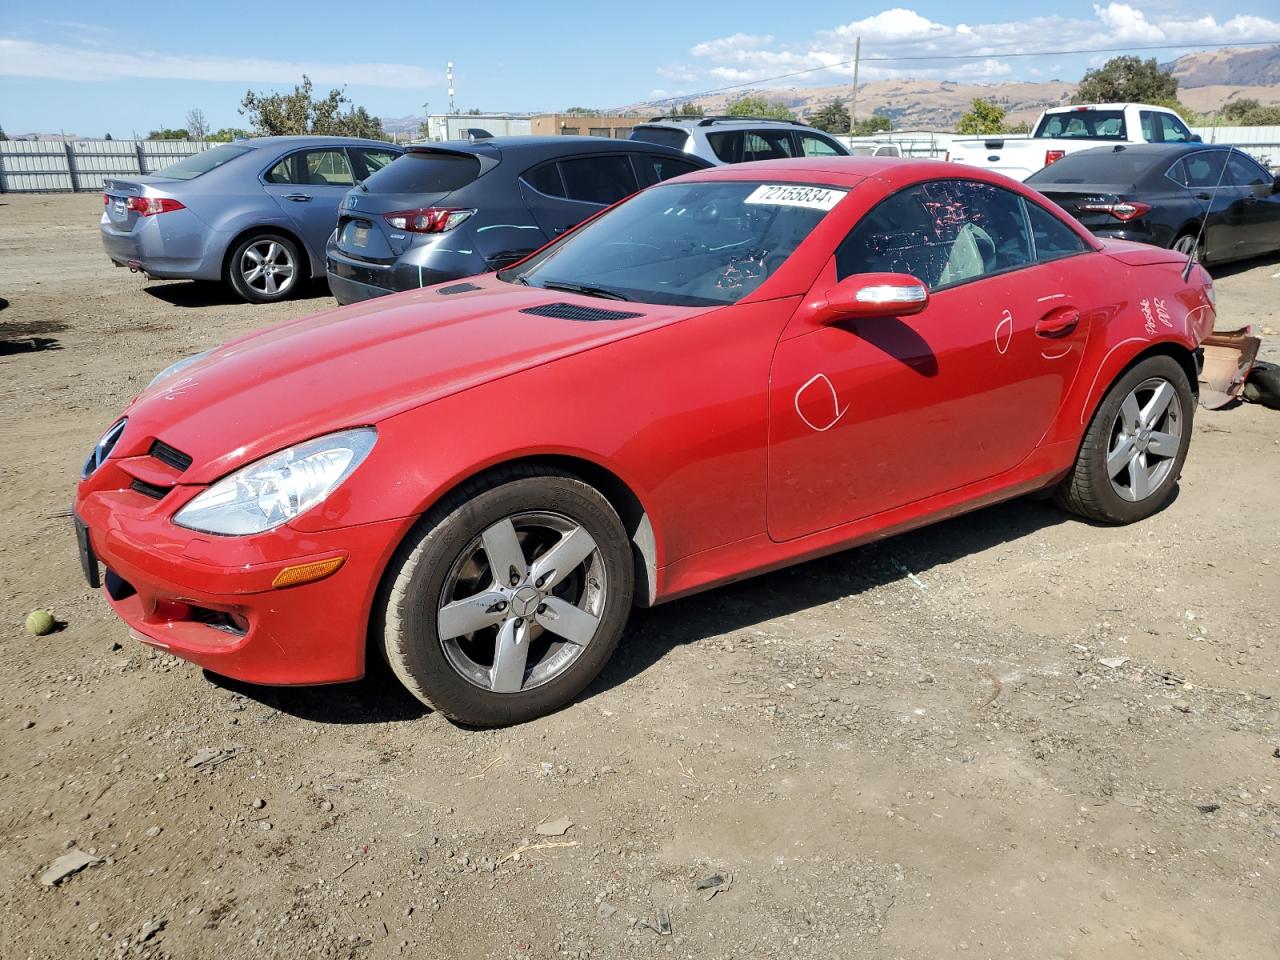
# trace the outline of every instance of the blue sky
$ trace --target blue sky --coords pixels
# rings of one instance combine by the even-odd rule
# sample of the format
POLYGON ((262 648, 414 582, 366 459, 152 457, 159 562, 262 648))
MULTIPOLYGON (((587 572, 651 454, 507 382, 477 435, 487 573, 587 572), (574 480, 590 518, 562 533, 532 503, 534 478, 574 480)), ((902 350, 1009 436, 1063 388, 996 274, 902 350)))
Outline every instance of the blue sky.
POLYGON ((553 110, 575 105, 610 108, 648 99, 700 92, 818 66, 825 68, 786 82, 807 85, 848 82, 854 36, 863 36, 863 57, 919 57, 880 64, 864 60, 862 79, 908 76, 974 81, 1073 79, 1107 55, 1080 54, 1007 57, 1007 53, 1182 44, 1146 54, 1165 61, 1189 49, 1280 38, 1280 13, 1273 0, 1229 0, 1207 15, 1204 4, 1170 0, 1095 3, 1064 0, 1053 6, 1029 5, 1020 19, 1004 1, 839 4, 818 0, 795 4, 756 0, 612 4, 566 0, 533 2, 352 4, 314 0, 294 6, 230 0, 209 4, 74 1, 42 4, 8 4, 0 24, 0 125, 9 133, 68 131, 87 136, 144 134, 155 126, 181 126, 190 107, 203 108, 213 128, 244 124, 236 109, 246 89, 289 89, 306 71, 321 90, 344 85, 354 101, 387 118, 440 110, 447 104, 445 63, 454 60, 458 107, 488 110, 553 110), (929 59, 939 55, 965 55, 961 61, 929 59))

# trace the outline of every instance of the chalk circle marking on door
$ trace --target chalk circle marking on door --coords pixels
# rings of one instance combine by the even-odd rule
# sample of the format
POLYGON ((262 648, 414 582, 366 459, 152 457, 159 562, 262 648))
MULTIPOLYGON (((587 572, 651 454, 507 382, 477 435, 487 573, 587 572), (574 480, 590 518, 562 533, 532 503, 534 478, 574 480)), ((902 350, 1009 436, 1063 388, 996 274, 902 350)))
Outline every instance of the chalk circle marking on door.
MULTIPOLYGON (((835 388, 827 376, 820 373, 807 380, 797 391, 794 398, 794 406, 799 417, 811 429, 817 432, 825 432, 838 423, 850 407, 847 403, 841 408, 835 388), (823 385, 830 398, 831 407, 830 419, 825 421, 820 417, 810 418, 801 408, 802 397, 811 390, 823 393, 823 385)), ((813 405, 814 401, 810 399, 809 406, 813 405)), ((810 393, 810 398, 816 395, 810 393)))
POLYGON ((1000 320, 996 326, 994 334, 995 345, 999 354, 1004 355, 1010 347, 1013 331, 1013 320, 1009 309, 1004 309, 1000 320))

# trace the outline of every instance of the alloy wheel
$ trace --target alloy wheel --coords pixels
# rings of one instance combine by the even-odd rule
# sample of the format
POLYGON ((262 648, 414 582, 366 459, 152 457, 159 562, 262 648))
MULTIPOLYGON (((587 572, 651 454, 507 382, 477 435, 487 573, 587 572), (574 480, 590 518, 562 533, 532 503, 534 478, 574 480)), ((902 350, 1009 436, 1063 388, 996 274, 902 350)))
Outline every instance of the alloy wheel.
POLYGON ((270 239, 261 239, 246 247, 241 257, 240 268, 241 275, 246 285, 260 293, 270 297, 280 296, 291 287, 295 278, 296 266, 289 250, 280 242, 270 239))
POLYGON ((1162 377, 1153 377, 1142 382, 1125 397, 1113 425, 1107 459, 1107 471, 1114 491, 1122 498, 1131 502, 1142 501, 1161 488, 1168 477, 1179 452, 1183 429, 1182 405, 1174 386, 1162 377))
POLYGON ((517 693, 539 687, 560 677, 578 658, 599 631, 606 598, 607 579, 602 553, 588 530, 568 517, 550 512, 526 512, 501 520, 487 528, 462 551, 445 578, 437 614, 437 632, 447 661, 456 672, 473 685, 495 693, 517 693))

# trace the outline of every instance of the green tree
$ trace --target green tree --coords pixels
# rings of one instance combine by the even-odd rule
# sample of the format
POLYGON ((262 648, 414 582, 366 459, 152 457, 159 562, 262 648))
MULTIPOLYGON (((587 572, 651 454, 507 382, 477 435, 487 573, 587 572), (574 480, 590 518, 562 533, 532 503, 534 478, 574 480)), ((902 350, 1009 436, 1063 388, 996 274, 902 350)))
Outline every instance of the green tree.
POLYGON ((209 135, 206 139, 210 142, 229 142, 239 139, 246 139, 252 136, 251 131, 241 128, 222 128, 217 131, 209 135))
POLYGON ((892 132, 892 123, 889 117, 877 114, 857 122, 852 131, 854 136, 872 136, 879 133, 892 132))
POLYGON ((109 141, 113 140, 112 133, 108 132, 104 135, 103 139, 109 141))
POLYGON ((1073 103, 1132 102, 1159 104, 1169 101, 1176 101, 1178 84, 1170 69, 1162 69, 1154 57, 1144 60, 1136 56, 1128 55, 1111 58, 1101 67, 1086 72, 1073 97, 1073 103))
POLYGON ((1221 111, 1221 117, 1224 123, 1237 124, 1253 111, 1260 108, 1261 104, 1258 100, 1250 98, 1245 98, 1228 103, 1221 111))
POLYGON ((975 98, 969 111, 963 114, 956 126, 956 131, 961 134, 978 135, 1003 132, 1006 110, 992 101, 975 98))
POLYGON ((601 115, 598 109, 575 106, 569 108, 564 111, 564 115, 588 117, 593 117, 601 115))
POLYGON ((342 89, 331 89, 323 99, 313 99, 313 82, 304 74, 301 83, 288 94, 269 94, 247 91, 238 112, 249 117, 255 132, 261 135, 303 135, 308 134, 386 139, 380 119, 369 114, 363 106, 342 108, 352 103, 342 89))
POLYGON ((1221 123, 1227 125, 1249 126, 1280 125, 1280 105, 1265 106, 1255 99, 1247 98, 1226 104, 1219 116, 1221 123))
POLYGON ((834 98, 808 117, 807 122, 811 126, 832 134, 846 134, 850 132, 850 116, 843 100, 839 98, 834 98))
POLYGON ((186 140, 190 138, 190 134, 188 130, 184 128, 173 129, 167 128, 160 128, 162 129, 152 130, 147 135, 147 140, 186 140))
POLYGON ((4 131, 2 126, 0 126, 0 141, 6 141, 9 139, 7 135, 4 131))
POLYGON ((686 102, 680 106, 678 110, 673 110, 672 113, 681 117, 700 118, 705 116, 705 112, 702 106, 690 102, 686 102))
POLYGON ((765 97, 757 95, 745 95, 727 105, 726 114, 730 116, 783 120, 795 119, 793 113, 784 105, 775 101, 769 101, 765 97))

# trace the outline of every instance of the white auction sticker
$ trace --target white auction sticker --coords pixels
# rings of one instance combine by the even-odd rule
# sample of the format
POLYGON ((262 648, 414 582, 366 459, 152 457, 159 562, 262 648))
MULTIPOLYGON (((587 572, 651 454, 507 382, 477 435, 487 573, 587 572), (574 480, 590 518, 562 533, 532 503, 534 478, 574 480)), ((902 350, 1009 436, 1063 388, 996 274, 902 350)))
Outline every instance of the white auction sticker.
POLYGON ((846 195, 847 191, 820 187, 778 184, 780 185, 760 185, 745 199, 746 203, 757 204, 801 207, 825 211, 829 211, 846 195))

